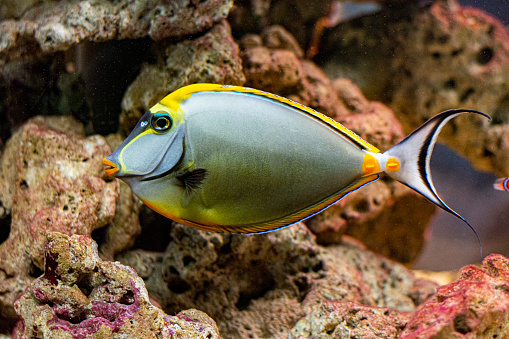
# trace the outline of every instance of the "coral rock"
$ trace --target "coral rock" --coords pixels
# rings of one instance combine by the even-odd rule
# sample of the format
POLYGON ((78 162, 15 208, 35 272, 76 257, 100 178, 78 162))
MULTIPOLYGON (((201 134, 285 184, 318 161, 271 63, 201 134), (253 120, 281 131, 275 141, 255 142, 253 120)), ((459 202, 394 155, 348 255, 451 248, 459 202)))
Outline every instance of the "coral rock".
POLYGON ((220 338, 214 321, 198 310, 183 311, 174 316, 169 316, 151 304, 143 282, 132 269, 118 263, 103 261, 97 256, 97 246, 93 240, 86 236, 68 236, 55 232, 48 235, 49 242, 45 258, 45 274, 33 282, 15 303, 15 309, 21 319, 16 328, 13 338, 17 339, 38 337, 51 338, 152 338, 156 337, 187 338, 220 338))
POLYGON ((329 116, 346 115, 348 111, 335 91, 331 91, 332 83, 322 71, 311 61, 302 59, 302 51, 289 33, 280 26, 270 26, 262 32, 261 36, 251 34, 244 37, 240 43, 243 49, 241 53, 244 73, 246 77, 246 86, 252 87, 282 95, 315 109, 329 116))
MULTIPOLYGON (((48 118, 36 117, 25 124, 8 142, 1 160, 0 177, 0 204, 10 218, 10 235, 0 246, 0 288, 2 292, 0 298, 0 310, 8 320, 14 317, 12 304, 19 294, 30 281, 41 273, 43 268, 43 248, 48 232, 57 231, 68 235, 77 234, 92 235, 93 231, 103 227, 106 234, 113 235, 104 239, 101 245, 108 257, 112 258, 115 253, 128 247, 133 241, 140 228, 137 218, 133 218, 131 210, 136 208, 132 198, 117 201, 118 195, 118 183, 107 179, 103 171, 101 159, 112 151, 102 136, 83 137, 83 127, 71 117, 56 117, 48 118)), ((127 190, 123 195, 132 196, 127 190)))
POLYGON ((302 67, 300 62, 295 54, 287 50, 272 50, 266 47, 255 47, 248 50, 244 55, 243 66, 247 79, 246 86, 263 89, 270 92, 281 92, 283 89, 294 88, 299 84, 302 74, 302 67))
MULTIPOLYGON (((421 251, 425 241, 424 234, 427 225, 436 209, 434 205, 428 202, 425 198, 404 186, 391 180, 380 180, 351 193, 321 213, 305 222, 316 235, 319 243, 326 244, 340 242, 343 234, 350 235, 362 241, 368 248, 400 262, 409 263, 415 260, 421 251), (409 210, 415 211, 409 214, 409 210)), ((339 99, 341 99, 348 114, 337 116, 336 120, 366 140, 384 151, 390 148, 404 137, 402 126, 389 108, 380 103, 367 100, 362 94, 357 86, 347 79, 336 79, 332 83, 339 99)))
POLYGON ((350 301, 376 307, 390 307, 402 312, 413 311, 417 305, 434 293, 435 284, 414 277, 412 273, 401 265, 381 257, 347 241, 342 244, 323 248, 316 244, 314 237, 301 222, 290 227, 272 233, 250 236, 208 233, 176 224, 170 229, 171 241, 162 257, 148 274, 145 262, 155 261, 153 254, 137 250, 123 253, 115 258, 134 265, 146 277, 145 282, 151 297, 158 301, 163 309, 170 314, 189 308, 200 308, 216 321, 223 338, 287 338, 290 330, 313 308, 326 300, 339 301, 350 301))
POLYGON ((291 331, 289 335, 289 339, 308 338, 326 339, 329 338, 397 338, 405 326, 410 316, 409 312, 400 312, 386 308, 373 307, 356 304, 352 302, 339 302, 326 301, 314 308, 311 313, 297 323, 291 331))
POLYGON ((439 288, 434 297, 419 306, 399 338, 505 338, 509 336, 509 294, 508 290, 509 274, 509 259, 497 254, 493 254, 485 258, 481 267, 469 266, 462 268, 459 274, 459 280, 439 288))
POLYGON ((175 37, 197 33, 213 26, 215 22, 225 18, 233 4, 233 0, 209 0, 205 1, 185 0, 173 1, 145 0, 132 2, 127 0, 114 2, 108 1, 87 1, 72 1, 48 2, 30 9, 18 20, 7 20, 0 23, 0 63, 13 59, 38 56, 59 51, 66 50, 77 43, 85 41, 95 41, 99 42, 116 39, 134 39, 149 36, 154 40, 160 40, 167 37, 175 37))

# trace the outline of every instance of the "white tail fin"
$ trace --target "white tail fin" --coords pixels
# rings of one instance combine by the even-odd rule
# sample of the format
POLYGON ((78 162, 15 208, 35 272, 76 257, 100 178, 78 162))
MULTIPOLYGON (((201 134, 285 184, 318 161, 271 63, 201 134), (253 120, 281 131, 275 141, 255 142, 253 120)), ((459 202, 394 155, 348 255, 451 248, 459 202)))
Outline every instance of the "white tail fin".
POLYGON ((482 115, 491 120, 489 116, 483 113, 473 110, 454 109, 442 112, 430 119, 399 143, 388 150, 384 154, 398 159, 400 163, 400 170, 387 172, 391 177, 410 187, 421 194, 439 207, 461 219, 475 232, 471 225, 461 216, 444 203, 437 193, 432 181, 430 170, 430 161, 432 152, 439 133, 445 124, 451 119, 463 113, 474 113, 482 115))

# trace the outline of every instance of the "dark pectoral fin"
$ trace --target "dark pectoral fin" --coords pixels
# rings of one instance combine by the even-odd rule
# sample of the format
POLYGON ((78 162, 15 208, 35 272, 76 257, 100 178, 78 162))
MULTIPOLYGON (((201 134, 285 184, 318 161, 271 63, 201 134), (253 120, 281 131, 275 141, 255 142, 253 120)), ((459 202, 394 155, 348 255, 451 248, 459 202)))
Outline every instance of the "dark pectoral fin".
POLYGON ((202 184, 208 175, 208 170, 201 168, 197 168, 199 169, 188 170, 181 173, 177 174, 176 178, 180 181, 186 190, 189 195, 192 191, 198 189, 202 184))

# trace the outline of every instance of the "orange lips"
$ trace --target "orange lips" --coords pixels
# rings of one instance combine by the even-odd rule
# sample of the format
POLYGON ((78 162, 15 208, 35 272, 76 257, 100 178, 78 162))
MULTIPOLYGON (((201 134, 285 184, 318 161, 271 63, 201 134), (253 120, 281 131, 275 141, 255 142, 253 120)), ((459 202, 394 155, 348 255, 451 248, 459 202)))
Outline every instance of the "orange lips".
POLYGON ((104 158, 102 161, 102 164, 109 167, 105 169, 105 173, 109 176, 111 176, 115 174, 115 173, 119 171, 115 164, 114 164, 110 161, 108 159, 104 158))

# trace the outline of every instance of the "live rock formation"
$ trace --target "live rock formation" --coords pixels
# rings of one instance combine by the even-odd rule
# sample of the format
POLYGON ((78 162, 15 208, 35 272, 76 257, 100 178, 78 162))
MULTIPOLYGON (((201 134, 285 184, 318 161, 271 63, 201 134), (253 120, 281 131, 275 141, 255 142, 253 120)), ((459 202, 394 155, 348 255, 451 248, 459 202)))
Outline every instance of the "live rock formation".
MULTIPOLYGON (((216 321, 221 334, 224 338, 286 338, 296 323, 313 309, 329 301, 353 302, 371 306, 395 309, 394 314, 410 312, 435 292, 436 284, 426 280, 417 278, 403 266, 369 251, 354 241, 344 239, 342 244, 324 248, 316 244, 315 236, 301 223, 275 232, 253 236, 213 234, 176 224, 170 230, 171 242, 162 256, 143 250, 127 251, 116 257, 121 262, 134 268, 144 279, 149 293, 169 314, 196 306, 216 321)), ((390 327, 393 323, 387 321, 385 326, 390 327)))
POLYGON ((149 338, 160 337, 180 339, 201 338, 205 339, 221 338, 214 321, 202 312, 195 310, 182 311, 174 316, 170 316, 151 304, 143 282, 132 269, 115 262, 103 261, 97 256, 97 246, 93 240, 87 236, 75 236, 69 237, 59 233, 49 233, 48 244, 45 256, 45 274, 32 282, 15 303, 16 312, 21 318, 14 331, 13 338, 20 339, 39 337, 50 338, 149 338))
POLYGON ((508 336, 507 259, 499 255, 487 256, 482 267, 468 266, 460 272, 459 280, 441 287, 427 279, 419 278, 400 263, 409 264, 419 255, 434 206, 408 188, 385 178, 359 189, 311 219, 274 233, 250 236, 206 233, 168 221, 143 207, 127 186, 105 176, 100 160, 118 146, 142 114, 165 95, 181 86, 201 82, 250 86, 295 100, 335 119, 384 152, 429 117, 445 109, 461 107, 483 110, 493 117, 492 123, 471 116, 454 120, 443 130, 443 140, 470 159, 476 167, 509 176, 509 90, 509 34, 500 22, 479 10, 462 8, 455 0, 417 1, 384 1, 378 12, 323 29, 314 59, 305 58, 318 22, 334 13, 333 0, 222 0, 62 1, 7 0, 0 3, 0 312, 0 333, 19 338, 39 337, 83 337, 264 338, 328 338, 350 336, 393 338, 508 336))
POLYGON ((0 175, 0 204, 2 208, 2 218, 8 218, 9 222, 1 225, 8 229, 2 233, 7 236, 0 245, 0 287, 2 291, 0 298, 0 312, 6 321, 15 319, 12 304, 22 290, 44 271, 43 255, 45 240, 48 232, 59 232, 70 235, 77 234, 92 235, 94 231, 106 226, 102 246, 106 258, 111 259, 115 253, 131 246, 140 229, 138 218, 132 218, 133 211, 137 215, 138 208, 129 191, 122 193, 123 199, 117 202, 119 195, 119 184, 115 181, 107 180, 101 164, 102 157, 112 151, 103 137, 97 135, 87 138, 83 137, 83 127, 71 117, 36 117, 25 124, 9 141, 1 158, 0 175))
POLYGON ((509 291, 507 287, 509 279, 509 260, 501 255, 493 254, 485 258, 481 267, 471 265, 464 267, 460 270, 458 280, 447 285, 439 287, 434 296, 418 307, 401 334, 401 338, 428 338, 432 337, 449 338, 506 338, 509 334, 508 320, 509 316, 509 291))

